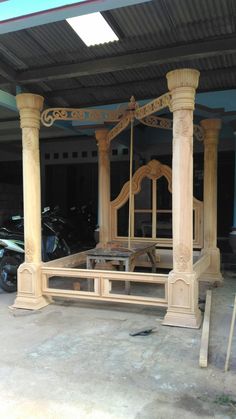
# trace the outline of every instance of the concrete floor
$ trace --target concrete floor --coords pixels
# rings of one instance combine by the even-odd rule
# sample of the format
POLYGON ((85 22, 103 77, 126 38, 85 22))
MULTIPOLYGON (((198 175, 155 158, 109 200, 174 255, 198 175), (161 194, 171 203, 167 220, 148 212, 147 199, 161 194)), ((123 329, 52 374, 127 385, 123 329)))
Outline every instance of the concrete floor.
POLYGON ((227 373, 223 373, 234 295, 236 288, 236 275, 228 271, 224 287, 213 289, 213 297, 209 367, 203 370, 198 367, 201 330, 184 329, 160 326, 165 310, 140 306, 62 301, 58 300, 53 304, 37 312, 22 310, 9 310, 7 306, 12 305, 15 295, 0 293, 0 418, 13 419, 39 418, 48 419, 143 419, 236 418, 236 329, 234 335, 230 369, 227 373), (130 337, 129 333, 135 329, 155 327, 155 332, 148 336, 130 337))

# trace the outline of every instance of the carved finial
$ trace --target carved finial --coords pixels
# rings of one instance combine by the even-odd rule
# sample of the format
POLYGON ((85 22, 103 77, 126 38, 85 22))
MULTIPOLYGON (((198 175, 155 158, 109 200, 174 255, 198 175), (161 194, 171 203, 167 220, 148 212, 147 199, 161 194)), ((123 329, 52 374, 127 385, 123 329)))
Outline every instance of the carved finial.
POLYGON ((131 96, 130 101, 128 105, 128 110, 132 110, 133 112, 136 108, 137 110, 138 104, 136 101, 134 96, 131 96))

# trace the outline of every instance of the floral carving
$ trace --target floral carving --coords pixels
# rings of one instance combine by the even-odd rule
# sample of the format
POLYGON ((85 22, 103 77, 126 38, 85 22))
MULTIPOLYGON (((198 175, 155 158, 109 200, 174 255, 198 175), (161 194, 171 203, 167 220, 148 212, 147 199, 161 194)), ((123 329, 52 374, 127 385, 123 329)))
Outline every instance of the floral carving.
POLYGON ((33 262, 33 253, 34 253, 31 245, 28 244, 28 245, 25 250, 26 262, 31 263, 29 262, 33 262))
POLYGON ((38 148, 38 139, 37 141, 38 133, 38 129, 34 128, 24 128, 23 137, 23 146, 25 150, 30 150, 32 151, 38 148), (35 130, 36 132, 33 131, 35 130))
POLYGON ((174 138, 176 136, 191 137, 193 132, 192 117, 192 113, 187 110, 182 110, 177 112, 176 119, 173 126, 173 134, 174 138))
POLYGON ((180 243, 176 248, 174 252, 174 259, 177 265, 177 268, 179 272, 184 271, 187 269, 187 265, 190 260, 191 256, 191 253, 189 248, 182 243, 180 243))

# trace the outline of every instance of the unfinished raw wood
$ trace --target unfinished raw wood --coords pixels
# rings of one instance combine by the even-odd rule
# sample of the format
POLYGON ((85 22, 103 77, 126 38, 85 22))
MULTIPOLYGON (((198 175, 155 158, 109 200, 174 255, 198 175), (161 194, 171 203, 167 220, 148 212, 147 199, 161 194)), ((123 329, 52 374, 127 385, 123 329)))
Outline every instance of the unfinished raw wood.
POLYGON ((40 113, 43 107, 43 97, 28 93, 24 93, 17 96, 16 100, 20 115, 22 133, 23 159, 23 180, 24 202, 24 231, 25 253, 25 263, 20 266, 18 270, 18 290, 17 297, 14 303, 14 307, 18 308, 33 309, 39 309, 47 305, 48 301, 42 294, 41 267, 41 198, 40 175, 39 139, 40 117, 40 113))
POLYGON ((142 304, 156 306, 167 307, 167 278, 169 277, 165 274, 158 274, 118 271, 109 271, 91 270, 71 268, 54 267, 44 264, 42 267, 42 282, 43 294, 49 297, 54 296, 59 296, 65 298, 74 298, 94 300, 118 302, 136 304, 142 304), (122 281, 137 282, 147 284, 160 284, 164 286, 164 298, 149 296, 122 294, 113 293, 110 285, 110 281, 122 281), (83 291, 79 290, 59 289, 49 287, 49 279, 55 276, 63 278, 65 280, 70 277, 78 280, 81 279, 94 280, 94 290, 83 291))
POLYGON ((168 87, 171 93, 171 109, 173 113, 173 147, 172 170, 172 182, 173 240, 173 270, 169 273, 168 288, 168 309, 163 324, 173 326, 199 328, 201 323, 201 315, 198 305, 198 283, 196 274, 193 269, 193 113, 195 102, 195 91, 198 86, 199 74, 198 70, 186 69, 170 71, 167 75, 168 87))
POLYGON ((225 366, 225 373, 228 370, 230 354, 231 352, 232 340, 235 323, 236 313, 236 294, 235 296, 234 305, 232 317, 230 329, 230 331, 228 343, 226 359, 225 366))
MULTIPOLYGON (((127 181, 122 188, 119 194, 110 204, 110 221, 111 225, 110 228, 112 240, 125 240, 126 238, 118 235, 118 211, 129 201, 130 185, 132 192, 132 198, 141 191, 144 178, 150 179, 152 183, 152 192, 153 197, 152 202, 152 210, 137 210, 134 205, 134 200, 133 198, 132 213, 132 223, 133 223, 131 231, 131 239, 139 242, 146 241, 144 242, 156 240, 155 241, 159 246, 166 247, 172 247, 172 238, 163 237, 163 238, 158 237, 157 228, 158 223, 157 218, 160 214, 170 214, 170 218, 172 215, 172 209, 164 209, 158 210, 156 205, 157 201, 157 196, 158 180, 163 177, 166 179, 168 186, 168 190, 172 195, 172 171, 170 167, 158 161, 153 159, 146 165, 144 165, 137 169, 133 175, 131 181, 127 181), (134 214, 142 213, 144 212, 152 214, 152 237, 134 237, 134 214)), ((192 203, 194 215, 194 237, 193 244, 194 248, 202 248, 203 242, 203 202, 193 197, 193 203, 192 203)))
POLYGON ((204 131, 204 224, 204 248, 201 253, 208 253, 210 256, 210 265, 201 277, 201 280, 221 283, 223 280, 220 268, 220 252, 217 246, 217 176, 218 144, 221 126, 221 119, 208 119, 201 121, 201 125, 204 131))
MULTIPOLYGON (((169 273, 168 290, 166 276, 164 277, 165 293, 164 299, 130 295, 111 294, 110 281, 134 281, 160 283, 157 275, 150 276, 126 272, 85 270, 85 274, 76 268, 85 261, 85 255, 74 255, 46 266, 41 262, 40 197, 39 134, 40 113, 44 99, 38 95, 22 94, 17 96, 17 105, 20 111, 23 140, 24 202, 25 210, 25 227, 26 263, 20 266, 18 278, 18 293, 15 305, 20 308, 38 309, 48 303, 48 297, 55 295, 80 298, 121 301, 137 304, 168 305, 168 310, 163 324, 184 327, 199 327, 202 318, 198 307, 198 277, 207 267, 209 259, 206 255, 193 267, 193 247, 202 249, 202 202, 193 199, 192 184, 193 113, 195 98, 195 91, 198 85, 199 71, 187 68, 169 72, 167 76, 169 92, 141 107, 134 105, 132 113, 123 110, 116 120, 117 124, 110 130, 105 123, 112 118, 102 109, 85 110, 54 108, 43 112, 42 121, 49 127, 57 120, 88 120, 94 123, 104 115, 102 126, 97 127, 95 134, 98 144, 99 176, 99 209, 100 243, 104 244, 117 238, 117 211, 128 199, 130 189, 133 193, 130 200, 132 213, 130 231, 132 242, 148 241, 151 245, 156 243, 156 229, 160 228, 160 213, 164 213, 165 232, 159 242, 162 247, 172 247, 172 238, 165 234, 166 230, 171 228, 171 214, 173 221, 173 264, 174 270, 169 273), (171 170, 168 166, 152 161, 135 173, 130 184, 126 184, 115 201, 110 202, 110 171, 109 142, 130 125, 131 115, 140 120, 168 106, 173 113, 173 180, 171 170), (93 292, 84 293, 80 290, 60 290, 48 288, 47 282, 52 273, 51 267, 55 266, 55 274, 59 273, 65 277, 70 276, 77 278, 93 278, 93 292), (134 198, 140 187, 141 178, 147 176, 152 182, 152 208, 147 223, 144 215, 147 209, 135 208, 134 198), (156 183, 161 176, 166 177, 169 191, 173 193, 173 206, 166 209, 158 209, 156 183), (141 230, 142 237, 135 237, 134 219, 140 212, 143 218, 143 224, 141 230), (145 237, 147 228, 151 229, 151 237, 145 237)), ((170 249, 166 249, 165 257, 170 267, 170 249)), ((151 257, 151 264, 155 265, 157 259, 155 253, 151 257)), ((143 263, 147 264, 147 255, 141 255, 143 263)), ((119 241, 126 239, 119 236, 119 241)))
POLYGON ((206 296, 206 300, 204 318, 202 331, 201 344, 200 350, 199 365, 201 367, 207 367, 208 361, 208 351, 209 341, 210 321, 211 304, 212 296, 212 291, 208 289, 206 296))

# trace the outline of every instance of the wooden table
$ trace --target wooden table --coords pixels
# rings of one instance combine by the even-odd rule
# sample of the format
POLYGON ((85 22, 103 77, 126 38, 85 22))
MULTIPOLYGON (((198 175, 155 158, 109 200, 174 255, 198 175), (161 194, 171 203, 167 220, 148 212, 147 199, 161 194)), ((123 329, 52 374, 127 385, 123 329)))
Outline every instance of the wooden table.
MULTIPOLYGON (((130 250, 128 247, 128 243, 126 242, 119 243, 115 242, 109 242, 106 247, 97 247, 93 249, 87 251, 87 269, 94 269, 97 262, 118 261, 120 269, 123 269, 128 272, 132 272, 136 266, 139 255, 147 254, 151 263, 152 267, 152 272, 156 272, 156 243, 149 243, 145 242, 139 243, 132 243, 130 250)), ((125 280, 125 289, 128 294, 130 291, 130 282, 125 280)))

